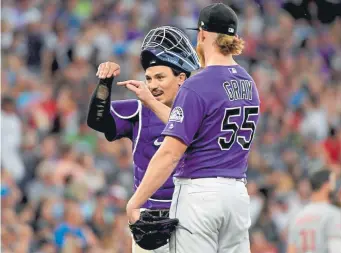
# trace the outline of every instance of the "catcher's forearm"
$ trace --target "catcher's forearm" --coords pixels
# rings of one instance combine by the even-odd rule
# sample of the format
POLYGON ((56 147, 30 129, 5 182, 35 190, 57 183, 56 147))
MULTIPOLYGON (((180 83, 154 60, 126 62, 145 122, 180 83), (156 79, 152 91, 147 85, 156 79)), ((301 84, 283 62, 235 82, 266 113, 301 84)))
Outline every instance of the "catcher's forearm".
POLYGON ((107 140, 111 141, 115 138, 116 134, 116 126, 115 121, 110 114, 110 108, 111 88, 113 80, 113 76, 112 78, 100 79, 98 84, 96 88, 91 97, 87 118, 87 123, 89 127, 97 131, 104 133, 107 140))
POLYGON ((171 110, 171 108, 158 101, 156 99, 152 101, 147 105, 161 121, 165 124, 169 123, 168 122, 169 117, 171 110))

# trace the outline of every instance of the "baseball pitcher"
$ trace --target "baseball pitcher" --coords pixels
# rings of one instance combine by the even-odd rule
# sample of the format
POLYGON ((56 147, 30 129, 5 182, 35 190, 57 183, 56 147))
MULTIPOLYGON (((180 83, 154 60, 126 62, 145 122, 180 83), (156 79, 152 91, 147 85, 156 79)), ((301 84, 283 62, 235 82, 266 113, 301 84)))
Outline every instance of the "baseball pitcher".
POLYGON ((246 179, 247 163, 259 116, 259 108, 260 102, 256 84, 246 70, 233 60, 233 56, 242 53, 244 42, 237 35, 237 16, 231 8, 224 4, 220 3, 207 6, 200 13, 198 24, 197 50, 203 70, 185 81, 181 87, 175 99, 169 119, 163 134, 165 138, 163 143, 150 162, 144 178, 135 193, 127 204, 127 213, 131 223, 135 222, 139 217, 139 208, 166 180, 175 171, 175 188, 169 217, 179 219, 179 225, 171 237, 170 252, 175 253, 250 253, 250 247, 248 231, 251 223, 250 216, 249 196, 246 187, 246 179))

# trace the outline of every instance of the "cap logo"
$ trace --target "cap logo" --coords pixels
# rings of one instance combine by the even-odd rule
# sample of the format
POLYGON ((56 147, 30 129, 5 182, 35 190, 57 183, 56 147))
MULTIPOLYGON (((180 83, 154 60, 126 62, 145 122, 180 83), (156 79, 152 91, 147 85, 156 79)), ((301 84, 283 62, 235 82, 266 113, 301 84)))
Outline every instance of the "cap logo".
POLYGON ((233 33, 234 33, 234 28, 228 28, 228 32, 233 33))
POLYGON ((201 26, 204 26, 204 22, 202 20, 201 22, 201 26))

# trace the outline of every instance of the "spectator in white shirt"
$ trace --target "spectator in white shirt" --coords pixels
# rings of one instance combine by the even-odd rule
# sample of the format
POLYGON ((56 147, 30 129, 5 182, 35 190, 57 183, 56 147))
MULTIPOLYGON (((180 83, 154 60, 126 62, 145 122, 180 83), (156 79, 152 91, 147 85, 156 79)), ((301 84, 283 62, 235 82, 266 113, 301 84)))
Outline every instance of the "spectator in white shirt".
POLYGON ((4 97, 2 98, 1 119, 1 161, 4 168, 12 175, 14 179, 18 182, 24 177, 25 171, 24 165, 22 159, 20 155, 20 149, 22 141, 22 123, 19 117, 16 112, 15 103, 12 97, 4 97))

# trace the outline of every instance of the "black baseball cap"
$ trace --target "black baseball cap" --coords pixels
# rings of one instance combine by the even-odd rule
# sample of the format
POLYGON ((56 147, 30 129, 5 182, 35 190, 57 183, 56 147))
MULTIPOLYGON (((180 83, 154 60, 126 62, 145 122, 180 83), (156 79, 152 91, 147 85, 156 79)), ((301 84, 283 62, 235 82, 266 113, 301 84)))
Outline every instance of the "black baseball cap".
POLYGON ((236 14, 233 9, 226 5, 222 3, 216 3, 207 6, 200 11, 199 19, 197 28, 186 28, 192 30, 198 30, 201 28, 206 31, 211 32, 225 34, 233 36, 237 34, 238 19, 236 14))

